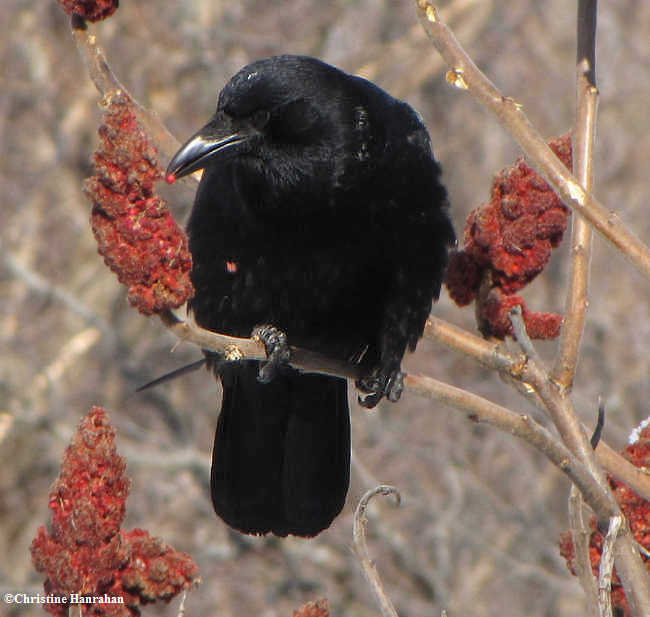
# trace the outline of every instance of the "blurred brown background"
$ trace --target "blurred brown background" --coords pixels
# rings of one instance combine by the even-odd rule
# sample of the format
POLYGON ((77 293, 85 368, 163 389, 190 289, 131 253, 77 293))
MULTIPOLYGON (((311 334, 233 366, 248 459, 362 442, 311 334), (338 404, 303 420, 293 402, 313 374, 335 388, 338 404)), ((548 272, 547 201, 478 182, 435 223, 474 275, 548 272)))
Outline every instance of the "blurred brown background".
MULTIPOLYGON (((567 481, 543 457, 504 433, 468 422, 462 415, 406 394, 398 405, 385 404, 372 413, 352 406, 354 464, 348 503, 332 528, 314 540, 251 538, 232 533, 213 514, 207 490, 209 458, 218 405, 219 387, 202 371, 137 396, 135 387, 200 355, 187 344, 170 353, 175 341, 156 319, 146 319, 127 306, 124 290, 100 260, 88 225, 89 205, 79 189, 97 141, 98 95, 88 79, 69 32, 67 18, 53 0, 4 0, 0 42, 0 556, 0 591, 42 592, 42 577, 32 570, 28 548, 38 526, 48 521, 47 496, 71 433, 92 404, 105 405, 118 431, 118 446, 133 482, 125 528, 142 527, 195 557, 204 582, 185 604, 188 615, 285 617, 307 600, 328 596, 333 615, 362 617, 378 614, 351 548, 352 514, 361 493, 380 482, 399 486, 405 499, 399 510, 384 502, 371 506, 370 548, 400 616, 425 617, 447 609, 450 615, 582 615, 582 593, 557 552, 556 538, 566 525, 567 481)), ((468 95, 445 84, 442 62, 420 29, 412 0, 192 0, 161 2, 126 0, 114 17, 96 28, 114 71, 140 102, 154 109, 181 140, 212 115, 217 93, 231 74, 252 59, 277 53, 308 53, 370 78, 422 112, 443 167, 459 235, 468 211, 487 199, 492 175, 520 155, 512 139, 468 95)), ((477 63, 504 92, 519 100, 544 136, 558 135, 571 127, 574 103, 575 5, 565 1, 452 0, 440 3, 441 12, 477 63)), ((646 240, 650 238, 648 203, 650 147, 650 2, 620 0, 600 6, 598 42, 599 118, 596 193, 646 240)), ((586 422, 594 423, 599 393, 608 411, 604 438, 620 449, 629 431, 650 412, 650 284, 600 238, 595 239, 590 309, 574 399, 586 422)), ((439 346, 423 341, 406 368, 419 370, 519 410, 538 415, 494 375, 439 346)), ((547 271, 524 292, 532 309, 562 311, 567 267, 565 247, 556 252, 547 271)), ((472 309, 457 309, 444 294, 435 314, 474 330, 472 309)), ((181 221, 191 205, 190 196, 177 189, 168 193, 181 221)), ((40 615, 42 607, 1 605, 0 615, 40 615)), ((144 614, 176 615, 177 602, 168 607, 149 607, 144 614)), ((544 344, 540 351, 549 358, 554 345, 544 344)))

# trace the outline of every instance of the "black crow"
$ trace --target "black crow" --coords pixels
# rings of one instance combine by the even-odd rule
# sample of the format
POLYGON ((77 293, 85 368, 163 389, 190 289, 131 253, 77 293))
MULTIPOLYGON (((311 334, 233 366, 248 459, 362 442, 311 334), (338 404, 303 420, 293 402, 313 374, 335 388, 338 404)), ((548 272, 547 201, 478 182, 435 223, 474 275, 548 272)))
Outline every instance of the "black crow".
MULTIPOLYGON (((198 325, 211 330, 247 338, 255 327, 277 360, 285 352, 284 337, 293 345, 314 350, 343 361, 359 363, 363 377, 357 382, 362 406, 374 407, 384 396, 395 402, 402 390, 401 361, 407 347, 414 350, 441 284, 449 247, 455 240, 439 166, 433 156, 427 131, 416 111, 371 83, 310 57, 283 55, 255 61, 239 71, 221 91, 214 117, 184 144, 168 166, 169 178, 177 178, 200 169, 204 170, 187 228, 193 261, 192 280, 196 291, 190 305, 198 325)), ((301 373, 281 361, 268 371, 257 362, 220 363, 217 356, 208 354, 208 361, 223 382, 223 400, 213 449, 211 489, 215 511, 230 525, 244 533, 313 536, 329 526, 344 504, 349 483, 350 431, 346 380, 329 376, 301 373)))

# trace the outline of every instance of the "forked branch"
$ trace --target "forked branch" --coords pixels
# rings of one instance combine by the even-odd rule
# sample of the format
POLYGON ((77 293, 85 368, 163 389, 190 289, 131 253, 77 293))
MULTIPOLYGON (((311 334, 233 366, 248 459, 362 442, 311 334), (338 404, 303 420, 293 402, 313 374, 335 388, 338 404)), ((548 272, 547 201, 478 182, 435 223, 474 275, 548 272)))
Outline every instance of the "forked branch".
POLYGON ((424 28, 436 48, 451 67, 447 74, 447 80, 458 88, 466 90, 491 111, 506 128, 520 145, 532 164, 555 190, 565 204, 581 215, 607 239, 643 273, 650 278, 650 250, 618 217, 615 213, 604 206, 584 189, 576 177, 570 173, 549 147, 524 113, 522 106, 513 99, 503 95, 489 79, 481 72, 461 46, 451 31, 441 19, 435 5, 429 0, 416 0, 419 15, 424 28))

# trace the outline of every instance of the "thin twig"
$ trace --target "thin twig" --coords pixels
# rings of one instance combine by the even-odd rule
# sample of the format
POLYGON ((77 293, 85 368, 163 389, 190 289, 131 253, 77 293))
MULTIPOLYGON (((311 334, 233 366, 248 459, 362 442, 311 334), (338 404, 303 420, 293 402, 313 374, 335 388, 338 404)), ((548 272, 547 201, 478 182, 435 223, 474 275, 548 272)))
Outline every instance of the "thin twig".
POLYGON ((598 396, 598 409, 597 422, 591 437, 590 442, 592 449, 596 449, 600 441, 605 422, 605 410, 604 403, 602 397, 598 396))
POLYGON ((623 520, 623 515, 617 515, 610 519, 607 533, 604 540, 599 569, 598 587, 599 595, 599 611, 600 617, 612 617, 611 590, 611 582, 614 564, 614 548, 623 520))
POLYGON ((595 510, 605 510, 610 503, 602 497, 602 492, 583 464, 555 437, 547 430, 526 414, 519 414, 475 394, 423 375, 406 375, 405 382, 410 391, 432 399, 464 412, 474 421, 491 425, 522 439, 544 454, 549 460, 568 476, 581 490, 587 503, 595 510))
POLYGON ((366 538, 367 517, 366 510, 371 499, 378 495, 393 495, 398 506, 401 500, 398 490, 391 486, 381 485, 366 492, 358 503, 354 516, 353 529, 353 539, 355 550, 362 566, 364 574, 374 594, 380 608, 383 617, 399 617, 386 593, 376 567, 369 556, 366 538))
MULTIPOLYGON (((448 601, 448 597, 443 568, 431 568, 428 559, 424 558, 420 552, 413 550, 408 537, 404 537, 405 528, 397 527, 376 516, 372 521, 376 536, 385 546, 391 550, 397 559, 401 571, 408 574, 430 597, 436 597, 439 604, 446 605, 448 601)), ((351 466, 354 473, 358 474, 362 486, 377 486, 379 482, 357 455, 353 447, 351 453, 351 466)), ((435 519, 437 523, 449 515, 449 510, 441 517, 439 512, 435 510, 427 500, 421 500, 413 496, 409 501, 429 519, 435 519)))
POLYGON ((487 340, 457 326, 434 316, 430 315, 426 323, 424 331, 424 337, 438 342, 454 350, 473 358, 487 368, 507 373, 512 376, 517 376, 521 371, 525 362, 525 357, 522 353, 516 355, 509 352, 502 343, 487 340))
POLYGON ((177 613, 177 617, 185 617, 185 603, 187 596, 187 590, 183 590, 181 597, 179 608, 177 613))
POLYGON ((515 305, 510 311, 511 322, 513 327, 514 337, 524 353, 527 355, 528 360, 539 361, 539 357, 535 348, 531 340, 528 335, 523 317, 521 305, 515 305))
MULTIPOLYGON (((589 441, 579 422, 571 399, 551 381, 547 372, 540 363, 529 357, 522 378, 534 388, 544 403, 562 439, 572 453, 585 465, 600 488, 600 498, 592 503, 589 496, 583 493, 586 502, 591 506, 598 521, 602 523, 608 522, 611 517, 621 515, 620 509, 611 491, 603 472, 597 464, 589 441)), ((626 593, 626 597, 632 608, 632 614, 650 615, 650 584, 645 566, 640 557, 626 520, 620 531, 614 549, 618 573, 626 593)), ((511 321, 522 321, 516 327, 525 328, 521 315, 516 312, 511 312, 511 321)))
POLYGON ((641 272, 650 278, 650 249, 627 226, 623 224, 615 213, 606 208, 581 186, 580 182, 566 168, 525 115, 521 104, 501 93, 478 68, 461 46, 449 28, 441 21, 435 5, 429 0, 416 0, 421 23, 435 46, 451 68, 447 75, 447 80, 460 89, 466 90, 491 111, 513 136, 538 172, 546 179, 566 205, 580 214, 638 268, 641 272))
POLYGON ((598 600, 598 590, 591 566, 589 547, 589 540, 592 532, 585 524, 583 514, 583 502, 582 495, 574 483, 571 487, 568 501, 569 521, 574 550, 574 557, 573 564, 585 595, 589 617, 599 617, 598 600))
POLYGON ((171 134, 155 113, 142 107, 130 94, 113 73, 102 49, 97 42, 97 38, 92 27, 77 15, 72 15, 71 20, 71 29, 77 48, 85 63, 89 76, 102 96, 107 97, 119 91, 124 93, 133 101, 137 119, 161 153, 167 158, 171 158, 180 146, 180 142, 171 134))
POLYGON ((77 295, 70 291, 54 284, 45 278, 11 253, 4 253, 2 257, 3 263, 12 275, 21 280, 31 290, 46 298, 55 300, 63 305, 66 309, 79 316, 89 324, 99 329, 103 337, 113 343, 116 338, 115 331, 104 319, 81 301, 77 295))
MULTIPOLYGON (((573 136, 573 168, 575 176, 588 193, 592 193, 594 173, 593 166, 598 98, 595 76, 595 55, 597 0, 578 0, 576 118, 573 136)), ((555 382, 569 391, 572 387, 588 306, 588 285, 591 255, 592 229, 580 214, 574 213, 572 220, 571 254, 569 284, 565 307, 565 316, 557 353, 551 375, 555 382)))
MULTIPOLYGON (((557 389, 552 386, 547 373, 540 361, 527 333, 520 306, 515 306, 510 311, 510 317, 517 341, 528 356, 528 361, 521 377, 533 387, 544 403, 563 441, 572 453, 583 463, 588 467, 593 476, 599 483, 605 492, 609 490, 606 480, 595 462, 593 451, 584 431, 581 426, 570 399, 566 397, 561 397, 557 389)), ((599 512, 607 520, 616 512, 616 502, 611 497, 611 507, 599 512)))

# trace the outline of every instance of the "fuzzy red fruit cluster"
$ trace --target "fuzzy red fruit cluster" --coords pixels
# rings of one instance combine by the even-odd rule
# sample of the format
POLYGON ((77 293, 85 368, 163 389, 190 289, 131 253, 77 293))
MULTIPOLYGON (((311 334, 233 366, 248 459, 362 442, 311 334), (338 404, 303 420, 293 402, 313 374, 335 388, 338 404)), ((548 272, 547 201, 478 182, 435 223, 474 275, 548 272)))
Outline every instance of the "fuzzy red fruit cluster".
MULTIPOLYGON (((524 320, 531 338, 555 338, 559 333, 562 317, 551 313, 539 313, 528 310, 523 299, 513 294, 524 287, 540 273, 549 261, 552 249, 558 246, 567 227, 569 212, 551 188, 523 159, 519 159, 514 165, 501 171, 493 182, 490 202, 471 212, 466 222, 463 247, 450 260, 446 283, 451 296, 460 307, 476 300, 480 328, 484 335, 502 338, 513 333, 507 311, 516 304, 522 306, 524 320)), ((549 146, 570 170, 572 163, 570 134, 549 141, 549 146)))
POLYGON ((65 12, 71 15, 77 15, 89 21, 94 22, 102 20, 112 15, 117 9, 119 5, 119 0, 59 0, 59 2, 65 12))
POLYGON ((164 200, 154 192, 154 184, 164 176, 158 164, 156 148, 149 140, 137 120, 132 100, 123 93, 112 94, 106 105, 103 123, 99 130, 100 145, 94 156, 95 175, 86 181, 84 189, 93 205, 91 219, 92 229, 98 243, 98 250, 106 263, 117 275, 120 282, 128 287, 128 301, 146 315, 181 306, 194 293, 190 279, 191 259, 185 233, 175 222, 164 200))
MULTIPOLYGON (((627 486, 609 475, 609 482, 615 497, 629 523, 630 528, 635 540, 647 550, 650 550, 650 503, 627 486)), ((650 427, 645 426, 639 433, 637 441, 626 448, 622 453, 624 457, 636 466, 647 470, 650 466, 650 427)), ((593 516, 589 524, 592 531, 589 544, 590 559, 593 572, 597 578, 603 548, 604 536, 598 528, 597 520, 593 516)), ((627 617, 633 617, 628 605, 620 579, 614 570, 611 593, 613 606, 627 617)), ((575 553, 570 531, 565 533, 560 538, 560 552, 565 559, 572 574, 576 574, 574 561, 575 553)), ((650 572, 650 560, 642 554, 646 566, 650 572)))
POLYGON ((50 494, 49 507, 52 513, 51 530, 40 527, 31 547, 32 557, 35 568, 47 576, 44 586, 46 595, 60 599, 44 605, 46 610, 57 617, 76 615, 103 617, 135 617, 140 614, 140 606, 158 600, 168 601, 182 590, 189 588, 198 582, 198 568, 189 556, 179 552, 139 528, 128 532, 121 530, 130 483, 125 474, 125 460, 116 453, 114 431, 104 410, 95 406, 82 421, 64 456, 60 474, 50 494), (100 599, 94 602, 80 601, 79 597, 100 599))
POLYGON ((329 605, 326 598, 322 598, 315 601, 308 602, 299 609, 293 611, 292 617, 330 617, 329 605))

